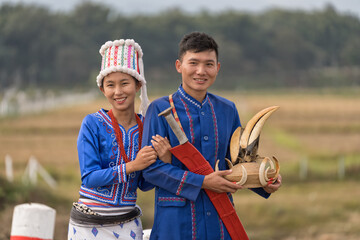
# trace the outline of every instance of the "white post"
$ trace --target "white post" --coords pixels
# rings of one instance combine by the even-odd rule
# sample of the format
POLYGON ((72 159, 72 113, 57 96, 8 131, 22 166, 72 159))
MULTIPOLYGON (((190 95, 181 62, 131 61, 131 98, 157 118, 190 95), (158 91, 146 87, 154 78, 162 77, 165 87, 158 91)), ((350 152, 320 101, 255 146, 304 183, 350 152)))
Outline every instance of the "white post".
POLYGON ((57 184, 56 182, 44 168, 38 163, 37 164, 37 170, 39 173, 50 187, 55 188, 56 188, 57 184))
POLYGON ((6 175, 7 179, 9 182, 13 182, 14 179, 13 174, 13 167, 12 160, 11 156, 7 154, 5 157, 5 161, 6 175))
POLYGON ((55 225, 55 221, 56 211, 53 209, 45 205, 36 203, 29 203, 25 204, 17 205, 14 209, 12 223, 10 240, 23 239, 51 240, 53 239, 55 225))
POLYGON ((31 156, 25 170, 25 172, 23 176, 23 181, 25 184, 28 179, 32 185, 36 185, 37 181, 37 174, 39 173, 41 176, 50 187, 55 188, 56 188, 57 183, 56 182, 50 175, 41 165, 34 156, 31 156))

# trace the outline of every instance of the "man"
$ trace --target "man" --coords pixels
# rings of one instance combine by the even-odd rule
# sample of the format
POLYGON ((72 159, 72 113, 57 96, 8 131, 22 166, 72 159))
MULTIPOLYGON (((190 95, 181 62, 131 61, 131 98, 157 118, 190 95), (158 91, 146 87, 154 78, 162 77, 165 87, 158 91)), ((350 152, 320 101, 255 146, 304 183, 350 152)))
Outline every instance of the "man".
MULTIPOLYGON (((176 92, 168 97, 163 97, 156 100, 149 106, 144 123, 143 146, 149 145, 155 140, 157 135, 168 139, 172 147, 180 144, 164 117, 158 117, 159 113, 170 107, 169 101, 173 103, 182 127, 188 139, 204 157, 214 170, 216 160, 220 160, 219 169, 226 169, 225 157, 229 158, 229 144, 232 133, 241 124, 235 104, 224 98, 211 94, 207 90, 215 82, 220 66, 218 59, 218 48, 216 42, 207 34, 196 32, 184 36, 180 43, 179 58, 175 64, 177 71, 182 75, 182 83, 176 92)), ((218 193, 234 193, 243 187, 226 180, 224 176, 231 173, 231 170, 218 171, 205 176, 193 173, 186 168, 178 159, 173 156, 171 164, 158 160, 142 172, 145 179, 156 186, 155 199, 155 211, 154 224, 151 235, 151 239, 177 239, 181 240, 188 239, 231 239, 229 234, 210 199, 203 189, 208 189, 218 193)), ((252 189, 257 193, 266 198, 281 186, 281 176, 279 181, 264 188, 252 189)))

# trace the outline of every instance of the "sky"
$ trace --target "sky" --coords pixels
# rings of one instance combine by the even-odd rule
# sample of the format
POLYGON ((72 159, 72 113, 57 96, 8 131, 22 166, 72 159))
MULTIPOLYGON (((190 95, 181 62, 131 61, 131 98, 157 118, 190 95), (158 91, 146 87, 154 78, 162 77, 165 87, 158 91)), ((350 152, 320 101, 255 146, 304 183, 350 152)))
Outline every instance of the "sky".
MULTIPOLYGON (((348 13, 360 17, 360 0, 209 0, 205 1, 199 0, 130 0, 126 1, 122 0, 90 0, 93 2, 102 3, 110 7, 114 7, 114 10, 121 13, 129 15, 134 14, 155 14, 161 11, 166 11, 167 9, 176 7, 190 13, 195 13, 204 10, 211 12, 215 12, 224 11, 229 9, 256 13, 261 12, 273 7, 291 10, 303 10, 307 11, 320 10, 329 3, 334 6, 337 11, 343 13, 348 13)), ((53 11, 70 11, 78 4, 85 0, 0 0, 0 5, 6 2, 15 3, 35 4, 47 7, 53 11)))

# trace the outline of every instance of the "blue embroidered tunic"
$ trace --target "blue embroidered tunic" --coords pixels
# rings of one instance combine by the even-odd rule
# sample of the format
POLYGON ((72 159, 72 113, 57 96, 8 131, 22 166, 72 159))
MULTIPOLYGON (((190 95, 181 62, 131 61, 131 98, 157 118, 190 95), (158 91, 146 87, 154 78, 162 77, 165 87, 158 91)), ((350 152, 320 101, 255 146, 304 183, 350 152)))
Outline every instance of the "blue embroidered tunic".
MULTIPOLYGON (((170 239, 174 240, 193 239, 231 239, 208 196, 201 188, 205 176, 192 173, 177 159, 173 156, 171 165, 158 160, 143 171, 144 178, 156 186, 155 199, 155 216, 151 239, 170 239)), ((221 97, 208 93, 201 103, 186 93, 181 85, 178 90, 173 96, 175 108, 188 139, 202 154, 214 169, 216 160, 220 160, 219 165, 220 170, 226 170, 225 157, 229 158, 229 146, 231 135, 240 124, 238 113, 234 103, 221 97)), ((158 117, 158 114, 170 106, 168 97, 162 97, 152 102, 148 108, 144 123, 143 146, 151 144, 151 137, 158 134, 169 139, 171 146, 178 146, 179 142, 164 117, 158 117)), ((262 189, 252 189, 264 197, 270 196, 262 189)))
MULTIPOLYGON (((141 172, 136 172, 126 175, 126 168, 125 163, 121 156, 116 139, 115 132, 111 123, 111 119, 108 115, 107 110, 101 109, 97 112, 86 116, 83 121, 80 129, 77 144, 82 184, 79 192, 81 196, 96 200, 108 204, 119 206, 135 206, 137 195, 137 187, 145 191, 150 189, 154 186, 145 182, 141 172)), ((133 126, 127 131, 119 124, 122 134, 125 151, 130 161, 135 160, 139 147, 139 130, 137 125, 133 126)), ((139 117, 143 120, 142 116, 139 117)))

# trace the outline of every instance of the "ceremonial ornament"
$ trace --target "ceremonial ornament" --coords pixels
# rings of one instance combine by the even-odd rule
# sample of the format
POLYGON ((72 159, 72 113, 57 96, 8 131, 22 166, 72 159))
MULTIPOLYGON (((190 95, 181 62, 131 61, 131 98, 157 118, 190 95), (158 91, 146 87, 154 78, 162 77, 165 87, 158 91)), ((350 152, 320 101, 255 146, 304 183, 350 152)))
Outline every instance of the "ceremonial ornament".
MULTIPOLYGON (((247 188, 252 188, 263 187, 276 181, 278 177, 280 169, 279 163, 276 157, 272 155, 272 158, 259 156, 258 152, 260 133, 265 122, 271 115, 274 112, 280 107, 277 106, 273 106, 264 109, 257 113, 247 124, 245 128, 238 127, 231 136, 230 148, 231 162, 229 159, 225 159, 230 169, 232 169, 232 174, 224 176, 228 180, 234 182, 247 188)), ((218 164, 219 160, 218 160, 215 167, 215 171, 219 171, 218 164)))

